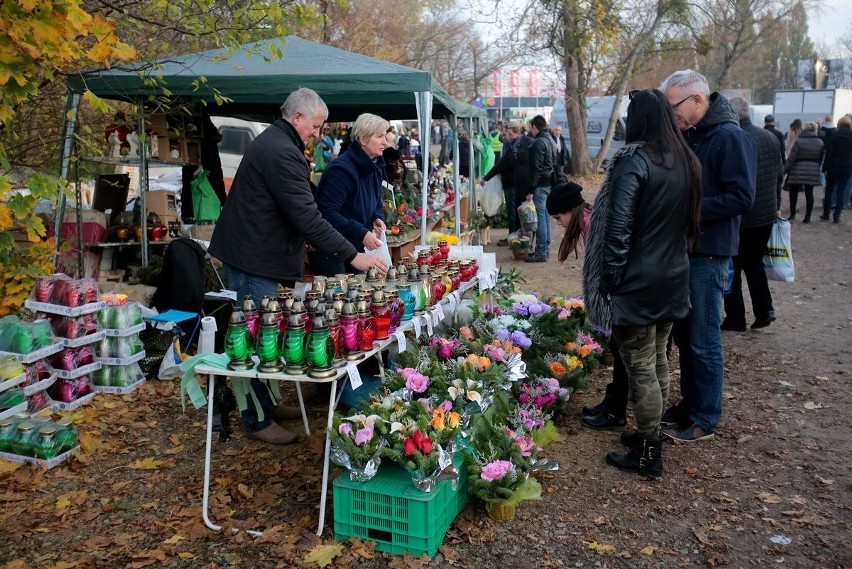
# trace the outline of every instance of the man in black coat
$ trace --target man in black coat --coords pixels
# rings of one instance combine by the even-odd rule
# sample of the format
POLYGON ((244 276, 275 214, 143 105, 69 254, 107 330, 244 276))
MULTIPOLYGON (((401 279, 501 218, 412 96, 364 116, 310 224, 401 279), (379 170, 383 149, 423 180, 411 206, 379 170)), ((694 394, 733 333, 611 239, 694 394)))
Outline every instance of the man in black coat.
MULTIPOLYGON (((209 252, 222 261, 229 287, 237 292, 238 305, 248 296, 258 304, 263 296, 276 297, 279 284, 290 287, 303 278, 306 241, 321 253, 348 263, 362 272, 374 266, 383 274, 388 269, 381 259, 360 253, 321 216, 315 202, 310 179, 310 166, 304 154, 306 141, 317 137, 328 115, 327 106, 313 90, 302 88, 290 94, 281 107, 281 116, 253 141, 242 160, 212 237, 209 252)), ((244 426, 249 437, 273 444, 289 444, 296 440, 296 435, 283 429, 275 421, 302 416, 297 408, 277 405, 265 380, 252 379, 250 395, 244 401, 246 407, 242 412, 244 426)))
POLYGON ((562 126, 556 125, 551 127, 551 132, 555 140, 557 152, 557 158, 556 162, 557 166, 557 175, 560 179, 560 183, 564 183, 572 171, 571 156, 566 139, 562 136, 562 126))
POLYGON ((724 297, 725 317, 721 325, 721 330, 746 331, 745 309, 742 290, 742 273, 745 273, 755 318, 752 329, 764 328, 775 320, 774 308, 763 263, 763 258, 768 240, 780 206, 781 195, 777 183, 778 178, 783 175, 783 165, 779 157, 780 143, 772 133, 758 127, 750 121, 750 104, 744 97, 735 97, 729 101, 739 116, 740 128, 750 135, 755 143, 757 160, 755 201, 751 209, 742 217, 739 234, 740 238, 738 252, 733 258, 734 277, 730 293, 724 297))

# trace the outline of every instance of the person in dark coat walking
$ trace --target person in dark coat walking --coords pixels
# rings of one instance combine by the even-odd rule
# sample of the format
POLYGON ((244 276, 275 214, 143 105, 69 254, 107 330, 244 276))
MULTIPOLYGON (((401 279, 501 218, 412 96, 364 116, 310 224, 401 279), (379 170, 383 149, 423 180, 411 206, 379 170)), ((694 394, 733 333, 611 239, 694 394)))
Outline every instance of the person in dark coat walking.
POLYGON ((839 223, 840 217, 849 198, 850 190, 852 190, 852 119, 847 115, 838 119, 837 128, 829 138, 826 147, 826 153, 823 168, 826 175, 826 182, 825 195, 821 219, 827 220, 832 209, 834 223, 839 223))
POLYGON ((655 90, 631 92, 626 125, 626 145, 614 156, 593 208, 586 256, 583 267, 583 289, 591 322, 604 329, 612 329, 626 368, 638 431, 622 440, 631 448, 627 454, 607 453, 606 462, 618 468, 652 477, 660 477, 663 469, 660 424, 667 400, 670 381, 666 345, 674 321, 685 318, 689 311, 690 262, 687 248, 698 242, 701 199, 701 166, 676 126, 672 109, 662 92, 655 90))
POLYGON ((768 240, 780 206, 780 195, 778 191, 777 181, 783 170, 780 154, 781 144, 772 133, 751 123, 749 102, 744 97, 734 97, 730 102, 740 119, 740 127, 753 138, 756 148, 756 185, 755 200, 751 209, 742 217, 739 234, 740 238, 738 252, 733 258, 734 277, 730 292, 724 298, 725 317, 721 326, 721 330, 745 331, 746 323, 742 287, 742 273, 745 273, 755 318, 752 329, 764 328, 775 320, 775 313, 763 263, 763 258, 768 240))
POLYGON ((665 412, 662 422, 674 428, 663 433, 670 438, 686 442, 698 441, 712 437, 721 419, 724 376, 724 353, 720 329, 724 291, 726 287, 730 257, 738 252, 740 218, 753 206, 756 180, 755 144, 752 138, 739 127, 739 118, 725 97, 718 93, 712 93, 704 76, 692 70, 683 70, 674 73, 664 81, 662 88, 675 113, 675 120, 702 165, 702 179, 701 230, 697 247, 690 253, 690 312, 687 319, 675 323, 673 334, 680 353, 681 391, 682 398, 678 405, 665 412))
POLYGON ((813 188, 820 184, 820 174, 825 153, 825 147, 823 141, 817 137, 817 124, 813 122, 808 122, 803 125, 803 129, 790 149, 785 167, 787 177, 784 189, 788 191, 789 195, 790 212, 789 219, 795 221, 797 210, 798 193, 804 192, 806 201, 806 211, 802 223, 810 223, 814 202, 813 188))
MULTIPOLYGON (((253 141, 242 160, 212 237, 209 252, 222 261, 229 288, 237 292, 237 303, 241 304, 244 298, 251 297, 258 303, 263 296, 276 297, 278 285, 292 286, 303 277, 306 241, 318 250, 362 270, 375 267, 383 274, 388 268, 380 259, 362 254, 322 217, 315 203, 310 178, 310 166, 305 156, 305 141, 317 137, 328 115, 327 106, 313 90, 302 88, 290 94, 281 107, 281 116, 253 141)), ((300 409, 276 404, 267 380, 251 379, 252 396, 243 398, 240 404, 244 426, 249 437, 273 444, 291 444, 298 436, 280 427, 276 422, 301 415, 300 409)))

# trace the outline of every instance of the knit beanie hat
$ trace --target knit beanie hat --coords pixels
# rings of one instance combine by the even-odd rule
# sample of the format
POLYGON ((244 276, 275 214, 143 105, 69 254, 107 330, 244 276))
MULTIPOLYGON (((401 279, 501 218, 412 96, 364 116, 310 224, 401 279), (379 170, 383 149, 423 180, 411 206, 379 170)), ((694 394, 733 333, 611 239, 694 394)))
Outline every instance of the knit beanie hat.
POLYGON ((584 199, 581 193, 583 187, 572 180, 553 187, 547 199, 546 204, 547 211, 549 215, 556 215, 567 212, 584 203, 584 199))

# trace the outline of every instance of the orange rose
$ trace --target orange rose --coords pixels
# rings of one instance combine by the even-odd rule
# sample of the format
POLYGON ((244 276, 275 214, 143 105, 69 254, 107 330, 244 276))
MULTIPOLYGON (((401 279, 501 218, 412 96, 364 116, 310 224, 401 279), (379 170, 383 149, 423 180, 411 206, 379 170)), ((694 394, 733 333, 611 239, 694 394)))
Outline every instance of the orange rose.
POLYGON ((439 431, 443 430, 445 427, 445 412, 443 408, 439 407, 433 411, 433 415, 431 423, 431 426, 435 429, 439 431))

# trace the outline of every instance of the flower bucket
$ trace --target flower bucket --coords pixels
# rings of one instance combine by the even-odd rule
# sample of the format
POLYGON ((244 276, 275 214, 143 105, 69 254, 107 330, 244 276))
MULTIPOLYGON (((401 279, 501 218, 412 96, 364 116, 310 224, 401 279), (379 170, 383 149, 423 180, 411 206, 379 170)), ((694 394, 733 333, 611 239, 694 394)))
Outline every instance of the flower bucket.
POLYGON ((528 252, 513 252, 514 259, 520 261, 521 261, 525 260, 528 256, 528 252))
POLYGON ((485 504, 487 515, 488 513, 489 518, 495 521, 507 521, 513 519, 516 513, 516 505, 504 502, 486 502, 485 504))
POLYGON ((602 353, 601 358, 601 363, 602 365, 610 367, 614 365, 614 357, 611 352, 607 350, 602 353))

